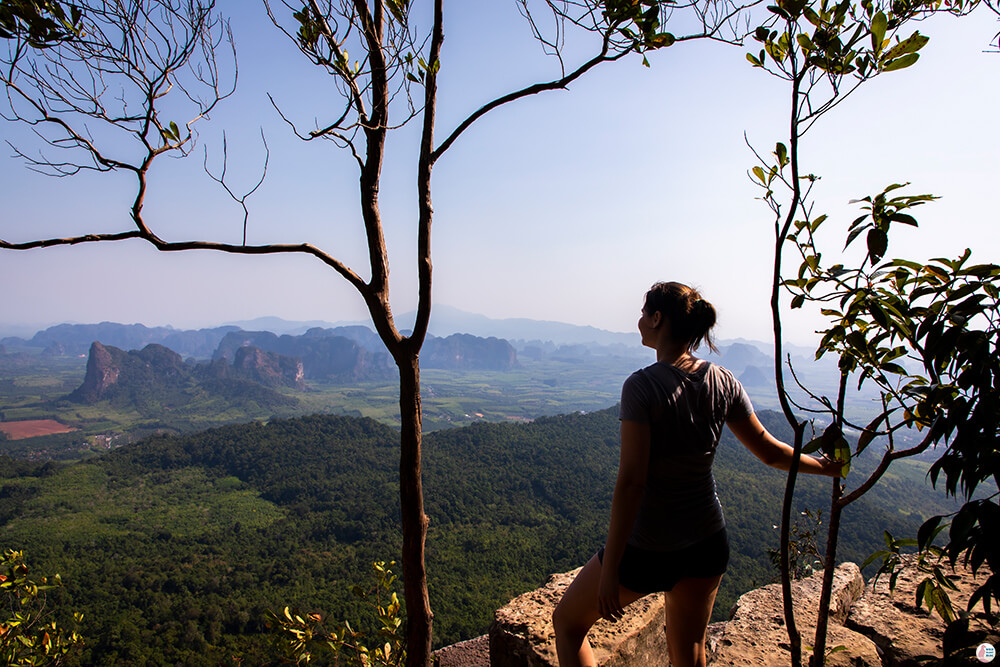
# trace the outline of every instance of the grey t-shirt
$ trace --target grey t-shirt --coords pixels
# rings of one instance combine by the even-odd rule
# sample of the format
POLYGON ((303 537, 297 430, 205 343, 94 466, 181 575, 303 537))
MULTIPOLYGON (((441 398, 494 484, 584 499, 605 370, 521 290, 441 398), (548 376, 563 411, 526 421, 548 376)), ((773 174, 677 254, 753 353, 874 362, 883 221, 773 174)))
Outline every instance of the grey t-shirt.
POLYGON ((717 495, 712 464, 725 421, 749 417, 754 412, 749 398, 741 385, 728 370, 705 361, 692 373, 685 372, 667 363, 659 362, 632 374, 623 385, 619 419, 649 423, 652 435, 647 478, 642 501, 629 541, 632 545, 651 550, 674 551, 695 543, 713 534, 726 525, 717 495))

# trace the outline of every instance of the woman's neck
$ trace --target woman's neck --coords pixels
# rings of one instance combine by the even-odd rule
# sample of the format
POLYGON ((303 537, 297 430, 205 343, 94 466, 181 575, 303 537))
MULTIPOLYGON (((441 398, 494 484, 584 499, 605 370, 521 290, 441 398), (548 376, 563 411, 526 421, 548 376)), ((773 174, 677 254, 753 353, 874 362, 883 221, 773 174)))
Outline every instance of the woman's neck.
POLYGON ((657 356, 657 361, 668 363, 679 368, 683 368, 690 365, 696 360, 686 346, 669 343, 656 348, 657 356))

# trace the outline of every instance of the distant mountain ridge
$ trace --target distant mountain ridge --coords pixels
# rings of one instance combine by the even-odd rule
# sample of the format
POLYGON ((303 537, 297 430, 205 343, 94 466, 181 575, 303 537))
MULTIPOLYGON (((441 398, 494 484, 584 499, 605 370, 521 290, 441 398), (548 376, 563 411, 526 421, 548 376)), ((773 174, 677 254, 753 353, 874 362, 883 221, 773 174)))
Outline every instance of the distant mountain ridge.
MULTIPOLYGON (((167 327, 150 327, 109 323, 82 325, 62 324, 37 333, 31 339, 7 338, 0 340, 10 354, 25 346, 45 349, 47 354, 84 356, 94 340, 123 349, 138 349, 150 343, 163 344, 186 358, 211 359, 227 336, 238 332, 247 344, 281 354, 303 358, 306 379, 369 379, 390 377, 396 373, 383 344, 368 323, 292 322, 272 317, 194 331, 181 331, 167 327), (350 361, 334 360, 333 343, 316 341, 337 335, 355 342, 357 349, 341 340, 339 353, 353 357, 350 361), (270 330, 240 328, 265 324, 270 330)), ((514 367, 520 354, 528 361, 557 360, 570 363, 586 363, 596 357, 623 360, 623 367, 633 370, 653 361, 649 351, 640 346, 638 334, 612 332, 590 327, 520 318, 495 319, 442 305, 436 306, 421 355, 422 367, 455 370, 506 370, 514 367)), ((773 344, 739 339, 716 342, 721 352, 713 353, 703 346, 698 355, 728 368, 739 378, 746 378, 748 386, 758 387, 754 397, 766 405, 773 406, 773 344)), ((784 348, 797 374, 809 387, 830 393, 836 390, 836 359, 831 355, 817 361, 811 348, 786 344, 784 348)), ((404 313, 396 321, 406 323, 412 316, 404 313)))
MULTIPOLYGON (((437 337, 447 337, 457 332, 485 338, 494 337, 511 341, 530 340, 550 341, 557 344, 585 343, 607 345, 639 346, 638 338, 632 333, 613 332, 589 326, 522 318, 509 318, 495 319, 481 314, 471 313, 445 304, 436 304, 433 310, 428 328, 429 333, 437 337)), ((275 317, 262 317, 257 319, 227 323, 246 330, 266 330, 281 334, 301 334, 312 328, 339 328, 347 326, 360 326, 371 329, 371 322, 365 321, 332 323, 319 321, 299 322, 290 321, 275 317)), ((406 323, 415 320, 415 313, 411 311, 395 317, 397 324, 406 330, 406 323)))
MULTIPOLYGON (((371 350, 384 347, 369 322, 347 322, 333 323, 321 321, 295 322, 276 317, 262 317, 255 319, 195 330, 181 330, 170 327, 147 327, 141 324, 123 324, 108 322, 97 324, 60 324, 39 331, 30 338, 8 337, 0 340, 9 347, 27 346, 44 348, 55 342, 62 344, 68 354, 85 354, 94 339, 124 349, 138 349, 150 343, 159 343, 185 356, 210 359, 225 334, 235 331, 266 331, 279 335, 314 335, 318 331, 344 335, 371 350)), ((433 311, 428 333, 441 339, 457 333, 481 337, 508 340, 518 348, 533 342, 549 342, 557 346, 575 344, 637 350, 642 349, 636 332, 614 332, 593 327, 523 318, 495 319, 439 304, 433 311)), ((772 347, 770 342, 739 340, 718 342, 723 346, 738 343, 751 345, 769 357, 772 347)), ((812 348, 785 345, 794 354, 812 354, 812 348)), ((397 318, 398 322, 405 323, 413 318, 413 313, 404 313, 397 318)))
POLYGON ((108 322, 103 322, 96 324, 59 324, 36 333, 29 339, 10 337, 3 339, 10 346, 25 346, 45 349, 60 345, 64 354, 75 355, 87 354, 92 342, 97 341, 124 350, 137 350, 154 343, 167 347, 185 357, 210 358, 222 338, 231 331, 235 331, 238 327, 228 326, 195 330, 179 330, 168 327, 147 327, 142 324, 124 324, 108 322))

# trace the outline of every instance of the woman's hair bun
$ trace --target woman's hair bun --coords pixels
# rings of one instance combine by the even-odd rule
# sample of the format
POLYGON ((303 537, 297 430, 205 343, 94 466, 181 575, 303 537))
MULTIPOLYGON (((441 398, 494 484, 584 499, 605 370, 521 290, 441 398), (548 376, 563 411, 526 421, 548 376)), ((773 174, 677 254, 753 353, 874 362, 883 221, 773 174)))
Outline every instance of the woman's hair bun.
POLYGON ((694 301, 692 308, 692 316, 698 319, 704 326, 706 332, 714 326, 716 321, 716 312, 714 306, 700 297, 694 301))
POLYGON ((644 309, 647 313, 661 312, 670 322, 672 337, 676 340, 686 343, 690 350, 697 349, 704 340, 712 351, 717 351, 711 336, 711 330, 717 322, 716 310, 712 304, 702 298, 698 291, 686 285, 675 282, 662 282, 654 284, 646 294, 644 309))

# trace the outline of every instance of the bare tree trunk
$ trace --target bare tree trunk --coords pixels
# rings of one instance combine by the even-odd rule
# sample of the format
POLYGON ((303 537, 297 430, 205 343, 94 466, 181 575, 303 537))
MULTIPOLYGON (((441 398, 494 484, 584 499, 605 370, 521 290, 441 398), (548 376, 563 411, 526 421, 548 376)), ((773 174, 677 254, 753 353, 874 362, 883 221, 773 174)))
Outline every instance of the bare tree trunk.
POLYGON ((782 515, 780 531, 780 570, 784 616, 789 639, 791 666, 801 667, 801 635, 796 626, 794 612, 791 585, 793 575, 790 562, 790 537, 791 513, 798 468, 801 457, 802 444, 805 425, 801 422, 794 425, 795 435, 792 464, 787 476, 782 508, 782 515))
POLYGON ((817 621, 813 655, 810 661, 810 667, 821 667, 825 664, 825 660, 829 614, 829 607, 832 594, 832 588, 835 571, 840 521, 844 505, 841 501, 842 487, 840 478, 834 478, 828 529, 828 533, 823 578, 817 616, 817 621))
MULTIPOLYGON (((780 218, 775 220, 775 246, 771 297, 770 302, 774 340, 775 381, 780 405, 786 420, 795 432, 792 461, 788 474, 782 508, 780 556, 782 592, 785 621, 789 639, 792 667, 801 667, 801 636, 795 623, 791 586, 792 574, 789 567, 789 542, 791 515, 795 484, 801 457, 805 424, 797 419, 792 410, 785 387, 782 365, 782 326, 780 304, 782 277, 781 268, 782 250, 801 200, 801 193, 798 170, 798 119, 796 114, 798 97, 802 79, 801 75, 794 77, 791 96, 792 106, 789 151, 793 197, 784 221, 779 228, 780 218)), ((794 51, 792 55, 794 66, 794 51)))
POLYGON ((424 554, 428 522, 423 503, 421 457, 422 424, 419 379, 419 360, 417 352, 409 352, 397 359, 400 376, 400 396, 399 400, 401 419, 400 454, 399 467, 401 519, 403 538, 402 560, 407 627, 407 666, 429 667, 431 663, 432 637, 432 615, 429 599, 424 554))

